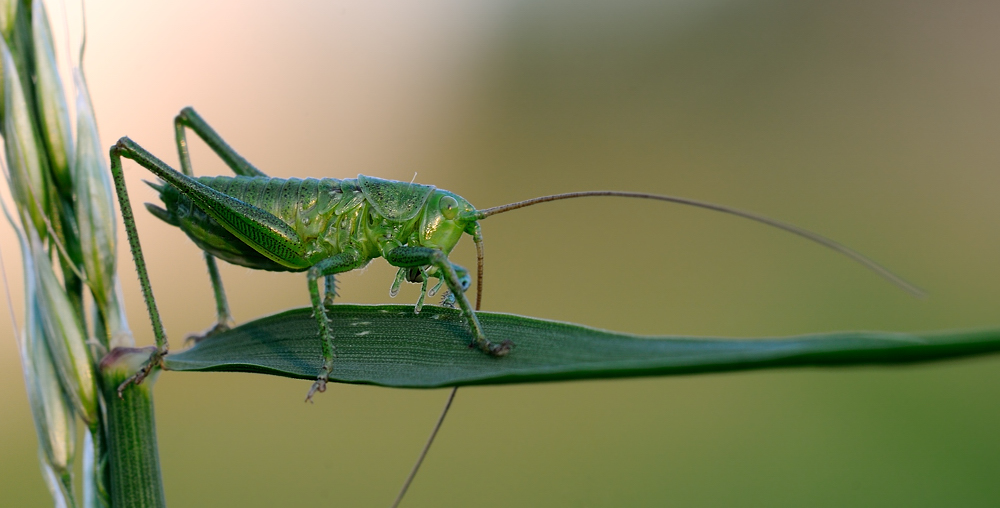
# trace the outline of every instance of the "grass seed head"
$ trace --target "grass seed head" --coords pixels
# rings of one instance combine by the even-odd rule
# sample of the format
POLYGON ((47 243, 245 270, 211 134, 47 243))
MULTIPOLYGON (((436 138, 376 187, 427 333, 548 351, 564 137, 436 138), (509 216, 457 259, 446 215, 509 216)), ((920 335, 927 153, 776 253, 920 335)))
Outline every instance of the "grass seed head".
POLYGON ((56 368, 57 377, 83 420, 88 424, 97 421, 98 404, 95 375, 87 345, 87 337, 81 320, 52 267, 49 256, 38 238, 29 233, 30 247, 37 280, 37 305, 45 333, 46 343, 51 354, 56 368))
POLYGON ((46 343, 44 322, 45 318, 37 304, 38 280, 34 261, 24 237, 19 234, 25 268, 26 318, 19 345, 27 394, 37 433, 43 462, 60 475, 68 471, 73 461, 75 442, 75 424, 74 409, 58 380, 57 370, 46 343))
POLYGON ((9 39, 12 33, 17 12, 19 0, 0 0, 0 33, 5 39, 9 39))
POLYGON ((22 217, 29 217, 35 230, 41 232, 46 232, 45 213, 50 210, 47 189, 49 184, 47 159, 43 158, 33 122, 33 117, 27 101, 14 57, 6 43, 0 39, 0 69, 2 73, 3 113, 2 129, 10 178, 11 191, 22 217))
POLYGON ((55 182, 60 195, 68 199, 73 189, 71 174, 71 159, 74 154, 68 107, 53 45, 53 38, 49 28, 48 17, 42 0, 33 0, 32 5, 32 29, 35 63, 35 95, 39 106, 41 134, 44 140, 55 182))
MULTIPOLYGON (((114 197, 110 179, 106 151, 102 149, 95 119, 84 79, 77 71, 73 76, 77 91, 77 139, 74 169, 74 187, 76 215, 78 221, 85 273, 98 306, 105 315, 111 313, 107 310, 111 305, 111 300, 116 298, 116 226, 114 208, 114 197)), ((105 317, 106 321, 114 317, 105 317)))

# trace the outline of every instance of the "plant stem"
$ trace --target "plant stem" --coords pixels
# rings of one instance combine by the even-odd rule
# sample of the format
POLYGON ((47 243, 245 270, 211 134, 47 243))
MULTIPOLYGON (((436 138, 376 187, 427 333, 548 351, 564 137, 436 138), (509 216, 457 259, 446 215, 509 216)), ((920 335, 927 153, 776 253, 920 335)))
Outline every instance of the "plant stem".
POLYGON ((117 348, 101 361, 102 388, 107 407, 111 503, 113 508, 161 508, 166 506, 158 454, 153 403, 151 390, 158 370, 154 370, 141 384, 130 384, 119 397, 118 387, 142 368, 155 352, 155 348, 117 348))

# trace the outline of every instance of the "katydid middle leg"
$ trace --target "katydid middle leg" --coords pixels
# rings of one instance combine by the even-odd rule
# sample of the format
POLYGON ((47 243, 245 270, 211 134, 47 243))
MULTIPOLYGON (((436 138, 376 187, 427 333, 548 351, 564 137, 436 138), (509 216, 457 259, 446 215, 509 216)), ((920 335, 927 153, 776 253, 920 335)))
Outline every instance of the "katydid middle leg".
POLYGON ((336 348, 333 341, 334 337, 331 323, 327 315, 325 305, 332 303, 334 293, 330 290, 334 282, 335 274, 346 272, 364 266, 368 260, 353 250, 348 250, 321 261, 309 269, 307 273, 307 278, 313 311, 313 315, 317 322, 322 343, 323 365, 317 379, 307 393, 306 401, 311 402, 312 397, 317 391, 321 392, 325 391, 329 375, 332 371, 336 348), (319 278, 324 278, 326 289, 324 299, 320 298, 319 283, 319 278))
POLYGON ((336 279, 335 273, 325 276, 324 303, 324 305, 332 305, 334 300, 335 296, 339 296, 336 291, 337 290, 336 279))
MULTIPOLYGON (((186 107, 174 118, 175 138, 182 171, 186 176, 194 177, 186 135, 186 128, 190 128, 204 141, 235 174, 245 176, 267 176, 229 146, 207 122, 192 108, 186 107)), ((233 320, 215 257, 207 252, 203 252, 210 277, 216 303, 217 323, 201 334, 190 334, 186 340, 197 342, 217 333, 228 330, 233 320)))

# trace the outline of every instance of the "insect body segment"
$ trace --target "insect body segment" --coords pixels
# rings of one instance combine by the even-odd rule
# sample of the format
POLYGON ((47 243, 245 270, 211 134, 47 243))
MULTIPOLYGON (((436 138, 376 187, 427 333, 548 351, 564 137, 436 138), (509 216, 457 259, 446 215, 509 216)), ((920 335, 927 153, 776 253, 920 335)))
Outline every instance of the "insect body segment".
MULTIPOLYGON (((355 194, 361 195, 360 191, 346 195, 341 188, 341 180, 329 179, 280 179, 276 178, 235 176, 231 177, 201 177, 196 179, 199 183, 272 215, 289 227, 306 247, 306 259, 340 252, 348 242, 351 232, 356 229, 357 218, 363 202, 352 202, 355 194)), ((275 271, 305 271, 311 264, 296 266, 270 258, 239 238, 174 186, 162 183, 152 186, 158 190, 166 209, 147 203, 147 208, 155 215, 168 223, 179 227, 203 250, 231 263, 251 268, 275 271)))
MULTIPOLYGON (((322 259, 352 249, 366 259, 381 257, 396 247, 410 245, 438 248, 449 254, 474 219, 456 220, 460 210, 458 197, 447 191, 436 190, 431 186, 417 186, 359 175, 359 179, 285 179, 265 177, 198 177, 197 182, 278 218, 293 231, 304 248, 305 266, 291 265, 263 254, 233 233, 176 187, 162 182, 150 185, 159 192, 165 209, 147 202, 146 207, 157 217, 183 230, 202 250, 231 263, 251 268, 275 271, 305 271, 322 259), (410 193, 409 186, 426 188, 416 207, 384 195, 392 184, 403 188, 404 193, 410 193), (370 186, 373 180, 381 188, 379 193, 366 193, 362 189, 370 186)), ((409 282, 422 282, 426 270, 402 270, 409 282)), ((475 212, 471 206, 463 200, 462 211, 475 212)), ((462 268, 463 279, 468 281, 468 273, 462 268)))

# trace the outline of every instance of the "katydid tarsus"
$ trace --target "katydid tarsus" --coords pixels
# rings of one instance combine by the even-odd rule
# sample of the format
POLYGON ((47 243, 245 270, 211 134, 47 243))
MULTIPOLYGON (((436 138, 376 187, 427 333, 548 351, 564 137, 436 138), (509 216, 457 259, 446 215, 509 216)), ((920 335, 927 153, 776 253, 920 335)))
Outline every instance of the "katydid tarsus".
POLYGON ((848 256, 908 292, 920 295, 921 291, 868 258, 832 240, 790 224, 734 208, 672 196, 606 190, 579 192, 545 196, 478 211, 459 195, 430 186, 358 175, 358 179, 284 179, 268 177, 236 152, 191 108, 185 108, 175 119, 175 132, 182 172, 173 169, 125 136, 110 149, 111 167, 131 249, 154 330, 158 351, 147 367, 130 381, 138 383, 168 353, 168 344, 152 294, 125 185, 121 157, 130 158, 156 175, 162 182, 151 185, 158 190, 166 208, 146 204, 151 213, 184 231, 204 252, 215 294, 218 321, 205 335, 227 329, 231 318, 214 258, 255 269, 296 272, 305 270, 323 358, 317 358, 317 378, 308 392, 306 400, 324 389, 335 364, 335 335, 324 308, 334 300, 336 275, 365 266, 378 256, 399 269, 389 292, 394 295, 402 280, 423 284, 415 310, 419 312, 425 296, 446 285, 471 333, 471 345, 496 358, 508 355, 513 345, 508 341, 493 343, 485 335, 476 315, 482 295, 483 241, 479 221, 496 214, 544 202, 580 197, 609 196, 659 200, 709 209, 743 217, 799 235, 848 256), (191 129, 232 169, 236 176, 193 177, 185 129, 191 129), (464 234, 471 235, 477 248, 478 266, 477 301, 474 308, 465 294, 471 282, 468 270, 449 262, 449 254, 464 234), (428 292, 428 279, 437 278, 439 282, 428 292), (322 278, 324 294, 319 291, 322 278))

